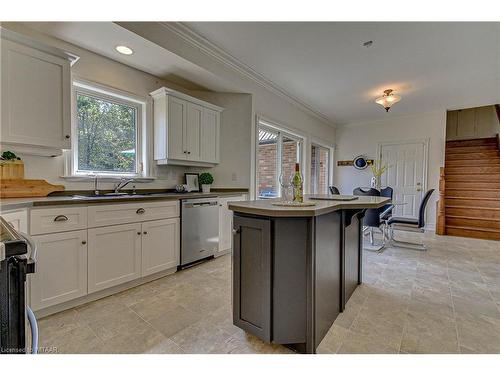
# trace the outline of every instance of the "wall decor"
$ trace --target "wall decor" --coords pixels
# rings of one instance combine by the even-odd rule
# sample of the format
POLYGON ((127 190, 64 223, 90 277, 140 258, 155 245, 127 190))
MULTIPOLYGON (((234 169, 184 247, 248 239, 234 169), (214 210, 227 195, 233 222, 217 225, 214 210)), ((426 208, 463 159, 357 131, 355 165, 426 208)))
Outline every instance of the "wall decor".
POLYGON ((374 161, 373 159, 367 159, 363 156, 359 156, 352 160, 343 160, 337 161, 337 166, 353 166, 357 169, 364 169, 368 166, 372 165, 374 161), (364 168, 360 166, 365 165, 364 168), (355 163, 357 162, 358 164, 355 163))
POLYGON ((199 174, 197 173, 185 173, 185 177, 186 191, 189 192, 198 192, 199 190, 199 174))

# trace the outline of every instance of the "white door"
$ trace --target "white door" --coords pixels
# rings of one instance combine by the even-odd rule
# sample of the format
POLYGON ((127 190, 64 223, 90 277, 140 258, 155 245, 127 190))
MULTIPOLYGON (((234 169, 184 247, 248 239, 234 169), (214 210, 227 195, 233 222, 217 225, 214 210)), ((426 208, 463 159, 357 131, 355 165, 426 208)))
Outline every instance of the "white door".
POLYGON ((32 236, 38 247, 38 251, 36 267, 36 273, 30 276, 31 300, 31 306, 36 310, 62 303, 83 296, 87 294, 87 230, 80 230, 60 233, 32 236))
POLYGON ((88 289, 89 293, 95 292, 139 278, 141 274, 141 240, 142 232, 140 223, 119 225, 89 229, 88 232, 88 289))
POLYGON ((426 166, 426 142, 421 142, 403 142, 395 144, 384 144, 380 145, 380 156, 383 164, 388 165, 388 169, 381 179, 382 186, 391 186, 394 190, 393 201, 397 203, 405 203, 396 205, 394 212, 394 216, 417 217, 420 204, 423 194, 426 166))
POLYGON ((59 149, 70 147, 70 129, 71 87, 70 62, 64 58, 52 55, 33 48, 2 39, 1 67, 2 95, 2 142, 49 147, 59 149))
POLYGON ((187 157, 185 134, 187 105, 187 101, 173 97, 169 97, 168 116, 168 122, 167 126, 168 130, 168 153, 167 151, 168 158, 181 160, 185 160, 187 157))
POLYGON ((219 147, 220 117, 220 113, 206 108, 204 108, 203 112, 201 134, 201 159, 206 162, 219 162, 219 147))
POLYGON ((188 160, 199 161, 201 160, 201 149, 200 145, 203 107, 192 103, 187 102, 187 110, 186 133, 186 144, 187 158, 188 160))
POLYGON ((179 217, 173 219, 169 219, 146 222, 142 223, 142 276, 146 276, 164 270, 175 267, 180 264, 180 243, 179 236, 180 230, 179 217))

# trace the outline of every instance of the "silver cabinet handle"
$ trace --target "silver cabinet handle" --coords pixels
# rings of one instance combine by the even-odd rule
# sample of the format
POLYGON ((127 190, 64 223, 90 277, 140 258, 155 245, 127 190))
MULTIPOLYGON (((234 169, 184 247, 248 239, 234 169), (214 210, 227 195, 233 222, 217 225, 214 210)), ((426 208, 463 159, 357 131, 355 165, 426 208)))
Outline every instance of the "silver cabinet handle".
POLYGON ((60 222, 67 221, 69 220, 67 216, 65 215, 58 215, 54 218, 54 222, 60 222))
POLYGON ((145 209, 144 208, 141 208, 137 209, 136 213, 139 214, 143 214, 145 213, 145 209))
POLYGON ((241 232, 240 231, 239 229, 233 229, 232 232, 233 234, 237 234, 241 232))

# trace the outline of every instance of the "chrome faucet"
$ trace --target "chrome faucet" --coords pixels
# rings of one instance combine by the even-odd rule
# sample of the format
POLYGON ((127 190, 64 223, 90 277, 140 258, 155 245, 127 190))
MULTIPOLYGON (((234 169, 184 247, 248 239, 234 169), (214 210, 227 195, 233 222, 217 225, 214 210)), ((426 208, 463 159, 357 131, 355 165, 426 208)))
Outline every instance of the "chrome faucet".
POLYGON ((100 195, 100 192, 98 188, 98 177, 100 176, 96 175, 94 177, 94 195, 100 195))
POLYGON ((131 182, 135 181, 136 180, 132 178, 130 179, 121 179, 114 187, 114 192, 115 194, 120 192, 125 186, 131 182))

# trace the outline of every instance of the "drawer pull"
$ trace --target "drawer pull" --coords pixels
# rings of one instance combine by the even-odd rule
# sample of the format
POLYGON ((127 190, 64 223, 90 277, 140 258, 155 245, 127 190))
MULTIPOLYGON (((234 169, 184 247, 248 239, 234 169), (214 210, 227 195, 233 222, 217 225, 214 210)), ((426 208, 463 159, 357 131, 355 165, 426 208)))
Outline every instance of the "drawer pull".
POLYGON ((84 245, 88 243, 84 240, 83 242, 82 240, 82 245, 84 245))
POLYGON ((139 214, 143 214, 145 213, 145 209, 144 208, 141 208, 137 209, 136 213, 139 214))
POLYGON ((60 222, 67 221, 69 220, 67 216, 65 215, 58 215, 54 218, 54 222, 60 222))
POLYGON ((144 235, 148 235, 146 234, 149 232, 145 231, 143 233, 144 235))
POLYGON ((141 232, 137 232, 137 235, 141 235, 141 232))

